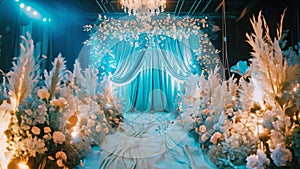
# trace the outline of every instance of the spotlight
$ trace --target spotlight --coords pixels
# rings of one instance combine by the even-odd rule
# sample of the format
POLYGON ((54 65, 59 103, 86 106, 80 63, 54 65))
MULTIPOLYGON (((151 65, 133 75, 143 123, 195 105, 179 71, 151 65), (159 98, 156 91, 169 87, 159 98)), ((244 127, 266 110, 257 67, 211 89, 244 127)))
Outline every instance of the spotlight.
POLYGON ((21 0, 15 0, 15 2, 19 2, 21 0))
POLYGON ((42 21, 45 22, 47 21, 47 18, 43 18, 42 21))
POLYGON ((32 14, 35 16, 38 14, 37 11, 33 11, 32 14))
POLYGON ((53 20, 50 18, 49 17, 48 22, 51 22, 53 20))
POLYGON ((31 10, 31 6, 29 6, 25 9, 28 11, 30 11, 31 10))
POLYGON ((23 4, 22 2, 20 5, 20 8, 24 8, 25 6, 24 2, 23 4))

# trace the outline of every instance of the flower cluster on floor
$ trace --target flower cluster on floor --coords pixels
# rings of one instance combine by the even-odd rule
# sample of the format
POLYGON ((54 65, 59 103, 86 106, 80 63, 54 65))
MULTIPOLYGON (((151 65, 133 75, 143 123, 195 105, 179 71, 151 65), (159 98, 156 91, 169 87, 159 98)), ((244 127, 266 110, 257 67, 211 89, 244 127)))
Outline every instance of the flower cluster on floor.
POLYGON ((118 100, 112 93, 110 79, 105 79, 99 83, 98 80, 98 70, 91 67, 84 70, 80 69, 80 63, 76 61, 73 72, 66 70, 64 58, 60 55, 53 61, 53 68, 49 73, 46 69, 42 74, 39 67, 44 58, 34 58, 34 48, 33 41, 28 33, 27 38, 23 37, 23 42, 21 45, 22 52, 18 60, 13 63, 13 67, 7 75, 8 83, 7 93, 4 93, 0 103, 1 138, 0 143, 7 146, 1 147, 0 157, 1 161, 1 168, 18 168, 18 166, 26 164, 31 168, 72 168, 80 164, 80 160, 86 156, 91 150, 91 146, 100 144, 105 135, 122 128, 122 117, 118 100))
MULTIPOLYGON (((254 17, 251 21, 254 31, 251 35, 247 34, 248 42, 253 49, 252 56, 249 68, 246 61, 240 62, 231 69, 242 77, 238 80, 233 76, 226 81, 222 81, 217 73, 217 69, 213 72, 206 79, 203 73, 197 81, 189 80, 195 86, 199 85, 197 89, 196 95, 184 94, 184 97, 190 99, 183 99, 183 104, 193 104, 198 108, 192 112, 186 112, 182 109, 181 121, 184 119, 195 127, 191 132, 199 142, 214 164, 219 168, 242 168, 243 166, 251 169, 258 168, 296 168, 300 163, 299 149, 300 145, 300 106, 300 89, 299 85, 300 79, 300 53, 290 48, 286 49, 286 41, 283 40, 285 34, 282 29, 283 15, 280 26, 277 30, 277 37, 273 39, 269 34, 269 29, 264 18, 260 13, 257 19, 254 17)), ((192 84, 185 84, 188 86, 192 84)))
MULTIPOLYGON (((299 150, 300 146, 300 90, 299 83, 300 79, 299 53, 290 48, 284 50, 286 43, 283 39, 285 35, 281 25, 277 31, 277 36, 273 41, 269 34, 269 29, 261 14, 251 21, 255 33, 246 36, 253 49, 249 67, 242 61, 232 69, 242 77, 238 80, 232 77, 224 82, 218 74, 218 67, 208 74, 203 74, 199 77, 194 76, 188 82, 186 91, 190 91, 194 85, 193 92, 183 93, 182 102, 179 103, 181 115, 177 120, 183 123, 190 123, 193 127, 191 133, 199 142, 204 151, 218 168, 238 168, 244 166, 248 168, 295 168, 300 162, 299 150), (184 105, 191 105, 196 108, 194 112, 186 112, 184 105)), ((95 144, 99 145, 106 135, 117 130, 123 130, 120 102, 113 94, 110 79, 108 78, 99 83, 98 77, 98 70, 92 67, 82 70, 79 62, 75 62, 73 72, 66 70, 64 57, 59 56, 53 61, 53 70, 41 72, 39 65, 43 61, 43 57, 39 58, 34 57, 34 46, 31 38, 28 34, 21 45, 22 52, 18 60, 14 61, 12 70, 4 77, 3 94, 0 99, 0 144, 5 146, 0 146, 0 160, 1 168, 16 168, 21 165, 27 165, 31 168, 72 168, 79 164, 81 159, 85 157, 91 149, 91 145, 95 144), (6 84, 6 77, 8 81, 8 88, 6 84)))

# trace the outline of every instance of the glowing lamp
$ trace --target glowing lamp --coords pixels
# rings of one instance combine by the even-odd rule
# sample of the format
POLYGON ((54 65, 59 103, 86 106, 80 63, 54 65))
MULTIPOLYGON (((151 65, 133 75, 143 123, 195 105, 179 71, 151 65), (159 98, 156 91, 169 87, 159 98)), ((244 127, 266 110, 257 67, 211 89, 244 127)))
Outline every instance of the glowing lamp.
POLYGON ((31 10, 31 6, 29 6, 25 8, 27 9, 25 10, 30 11, 31 10))
POLYGON ((18 168, 21 169, 30 169, 28 165, 24 162, 20 162, 18 165, 18 168))
POLYGON ((24 2, 23 4, 22 2, 20 5, 20 8, 24 8, 25 6, 24 2))

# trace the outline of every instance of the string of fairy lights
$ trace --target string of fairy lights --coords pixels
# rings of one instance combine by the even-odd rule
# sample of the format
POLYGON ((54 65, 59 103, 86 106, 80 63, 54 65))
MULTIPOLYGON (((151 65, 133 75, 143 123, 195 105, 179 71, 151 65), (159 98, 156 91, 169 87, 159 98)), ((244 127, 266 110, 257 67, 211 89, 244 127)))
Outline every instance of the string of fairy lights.
POLYGON ((45 13, 47 12, 45 12, 40 8, 33 4, 30 4, 21 0, 15 0, 16 3, 20 9, 20 11, 27 15, 28 17, 39 20, 43 22, 51 22, 52 20, 52 18, 48 16, 49 15, 45 13))

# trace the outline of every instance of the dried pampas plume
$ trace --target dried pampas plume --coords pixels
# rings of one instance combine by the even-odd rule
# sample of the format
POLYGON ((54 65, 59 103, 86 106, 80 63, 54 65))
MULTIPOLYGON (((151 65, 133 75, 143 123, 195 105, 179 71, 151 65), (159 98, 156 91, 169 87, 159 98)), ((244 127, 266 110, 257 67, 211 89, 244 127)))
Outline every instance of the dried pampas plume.
POLYGON ((19 59, 11 63, 13 65, 12 69, 7 75, 9 83, 9 88, 10 86, 9 92, 11 96, 11 103, 13 107, 13 111, 15 112, 19 104, 29 95, 30 95, 32 87, 35 81, 37 80, 38 76, 39 65, 38 65, 34 56, 34 46, 33 41, 29 33, 27 33, 27 38, 23 36, 21 36, 23 43, 20 44, 21 49, 21 53, 19 59))
POLYGON ((280 97, 285 89, 285 87, 290 86, 294 84, 299 80, 300 74, 300 69, 299 65, 288 65, 286 59, 283 55, 279 42, 283 36, 282 35, 282 28, 284 13, 281 17, 281 21, 278 29, 277 30, 277 36, 272 41, 267 24, 260 11, 257 20, 254 16, 251 21, 254 31, 252 35, 246 34, 248 43, 250 44, 253 50, 251 53, 253 57, 251 60, 250 70, 251 72, 251 76, 259 82, 259 85, 264 91, 263 95, 272 98, 280 97))
POLYGON ((86 91, 92 99, 96 94, 98 83, 98 70, 94 68, 90 67, 84 70, 84 76, 86 80, 86 91))
POLYGON ((56 90, 59 86, 59 82, 61 81, 63 76, 63 72, 66 68, 65 63, 66 62, 63 57, 62 57, 60 53, 57 58, 56 57, 53 63, 53 69, 52 69, 49 74, 45 69, 44 73, 46 88, 47 88, 50 95, 51 98, 54 94, 56 90))

